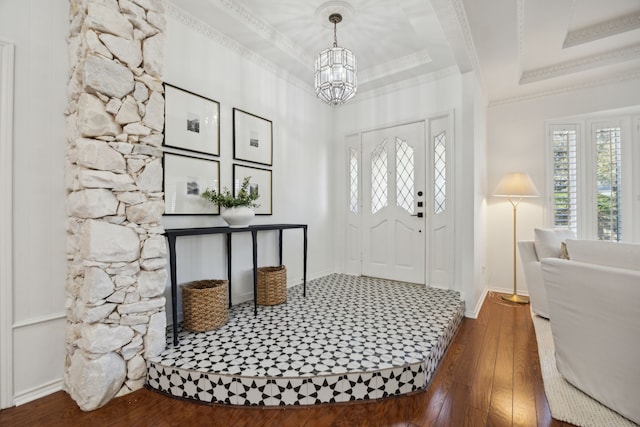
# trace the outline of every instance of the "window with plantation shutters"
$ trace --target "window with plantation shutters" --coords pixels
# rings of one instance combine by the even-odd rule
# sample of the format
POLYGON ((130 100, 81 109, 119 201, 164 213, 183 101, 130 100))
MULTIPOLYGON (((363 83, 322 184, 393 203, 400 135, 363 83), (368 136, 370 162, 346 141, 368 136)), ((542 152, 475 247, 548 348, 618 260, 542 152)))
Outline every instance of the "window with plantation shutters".
POLYGON ((613 119, 599 120, 583 120, 567 124, 554 124, 549 126, 550 180, 550 210, 554 228, 563 228, 572 230, 579 238, 615 241, 633 240, 633 222, 634 210, 638 214, 640 206, 633 203, 633 175, 630 168, 634 162, 633 137, 638 138, 639 130, 635 134, 631 130, 631 116, 613 119))
POLYGON ((621 149, 621 127, 595 126, 594 128, 596 159, 595 157, 597 196, 597 236, 599 240, 621 241, 622 230, 622 186, 621 149))
POLYGON ((554 228, 568 228, 577 234, 577 160, 576 151, 577 129, 573 126, 556 129, 552 130, 553 172, 553 206, 554 228))

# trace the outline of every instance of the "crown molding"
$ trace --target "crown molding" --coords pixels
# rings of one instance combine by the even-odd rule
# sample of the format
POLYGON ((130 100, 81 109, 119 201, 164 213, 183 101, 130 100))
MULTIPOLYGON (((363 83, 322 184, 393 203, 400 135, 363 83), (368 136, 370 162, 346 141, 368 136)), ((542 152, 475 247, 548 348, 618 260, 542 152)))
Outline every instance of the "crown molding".
POLYGON ((411 69, 432 62, 432 59, 427 51, 423 50, 388 62, 370 67, 358 73, 358 79, 359 83, 364 83, 383 78, 387 76, 411 69))
POLYGON ((563 44, 563 48, 572 47, 630 31, 640 28, 640 10, 639 11, 617 18, 568 32, 563 44))
POLYGON ((234 52, 244 58, 252 62, 291 84, 315 96, 315 91, 310 82, 304 81, 298 78, 269 60, 242 45, 238 42, 215 29, 208 24, 190 14, 169 1, 165 2, 167 15, 177 20, 183 24, 220 45, 234 52))
POLYGON ((554 95, 569 93, 587 89, 619 83, 632 80, 640 80, 640 68, 634 70, 617 74, 605 79, 595 79, 579 84, 561 87, 561 88, 547 90, 525 95, 498 99, 489 102, 489 108, 510 104, 529 101, 536 99, 554 95))
MULTIPOLYGON (((476 76, 480 90, 481 90, 486 99, 486 88, 480 64, 472 34, 467 17, 464 5, 463 0, 450 0, 453 4, 459 25, 464 38, 465 44, 473 70, 476 76)), ((463 75, 467 70, 462 69, 460 71, 463 75)))
POLYGON ((315 58, 290 39, 279 32, 273 27, 233 0, 218 0, 220 4, 234 16, 240 20, 245 22, 252 30, 284 52, 289 52, 291 57, 295 60, 304 65, 312 64, 315 58))
POLYGON ((435 12, 444 32, 454 56, 459 73, 463 74, 470 71, 474 72, 480 88, 485 95, 486 89, 478 56, 464 6, 463 0, 431 0, 432 6, 435 12))
MULTIPOLYGON (((449 0, 453 6, 454 10, 465 44, 467 52, 473 69, 476 73, 480 82, 483 81, 481 73, 481 69, 471 30, 469 24, 464 6, 463 0, 449 0)), ((461 72, 465 72, 469 70, 461 70, 461 72)))
POLYGON ((607 65, 640 58, 640 43, 628 46, 599 54, 583 57, 575 60, 563 62, 544 67, 523 72, 520 79, 519 84, 526 84, 545 80, 607 65))

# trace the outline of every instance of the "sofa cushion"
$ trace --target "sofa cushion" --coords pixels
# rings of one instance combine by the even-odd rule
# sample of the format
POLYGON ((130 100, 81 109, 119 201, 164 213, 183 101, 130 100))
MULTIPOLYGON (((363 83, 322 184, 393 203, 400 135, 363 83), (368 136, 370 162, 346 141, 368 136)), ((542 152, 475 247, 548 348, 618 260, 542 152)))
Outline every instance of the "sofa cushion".
POLYGON ((565 229, 556 230, 552 229, 539 229, 534 229, 535 239, 535 247, 538 259, 553 257, 554 258, 560 258, 561 254, 561 243, 567 239, 574 239, 575 235, 571 230, 565 229))
POLYGON ((571 260, 576 261, 594 264, 635 270, 640 272, 640 244, 625 243, 595 240, 579 240, 567 239, 566 242, 568 252, 571 260))

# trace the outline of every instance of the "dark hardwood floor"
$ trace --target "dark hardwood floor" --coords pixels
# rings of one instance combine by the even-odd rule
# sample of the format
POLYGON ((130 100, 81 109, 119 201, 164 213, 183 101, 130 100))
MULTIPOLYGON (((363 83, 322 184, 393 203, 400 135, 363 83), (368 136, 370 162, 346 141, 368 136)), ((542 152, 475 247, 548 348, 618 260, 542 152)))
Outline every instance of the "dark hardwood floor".
POLYGON ((82 412, 65 392, 59 392, 25 405, 0 411, 0 426, 275 426, 279 427, 294 426, 408 426, 571 426, 552 419, 544 392, 533 325, 527 305, 516 305, 501 301, 498 294, 488 294, 477 320, 465 319, 441 363, 430 385, 426 390, 401 397, 394 397, 371 402, 303 407, 269 408, 242 408, 206 405, 177 400, 144 389, 113 400, 104 407, 93 412, 82 412))

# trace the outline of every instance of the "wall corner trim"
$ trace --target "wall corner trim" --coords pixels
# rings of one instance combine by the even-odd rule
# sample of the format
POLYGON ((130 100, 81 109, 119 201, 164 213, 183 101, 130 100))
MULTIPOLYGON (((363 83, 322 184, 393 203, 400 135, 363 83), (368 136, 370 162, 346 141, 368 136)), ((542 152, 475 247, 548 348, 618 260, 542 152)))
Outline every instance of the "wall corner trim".
POLYGON ((0 38, 0 168, 0 199, 4 201, 0 206, 0 233, 3 237, 0 242, 0 349, 0 409, 13 406, 14 402, 13 389, 13 335, 12 330, 13 308, 13 231, 13 219, 12 215, 13 207, 13 110, 14 72, 14 57, 15 47, 13 43, 0 38))

